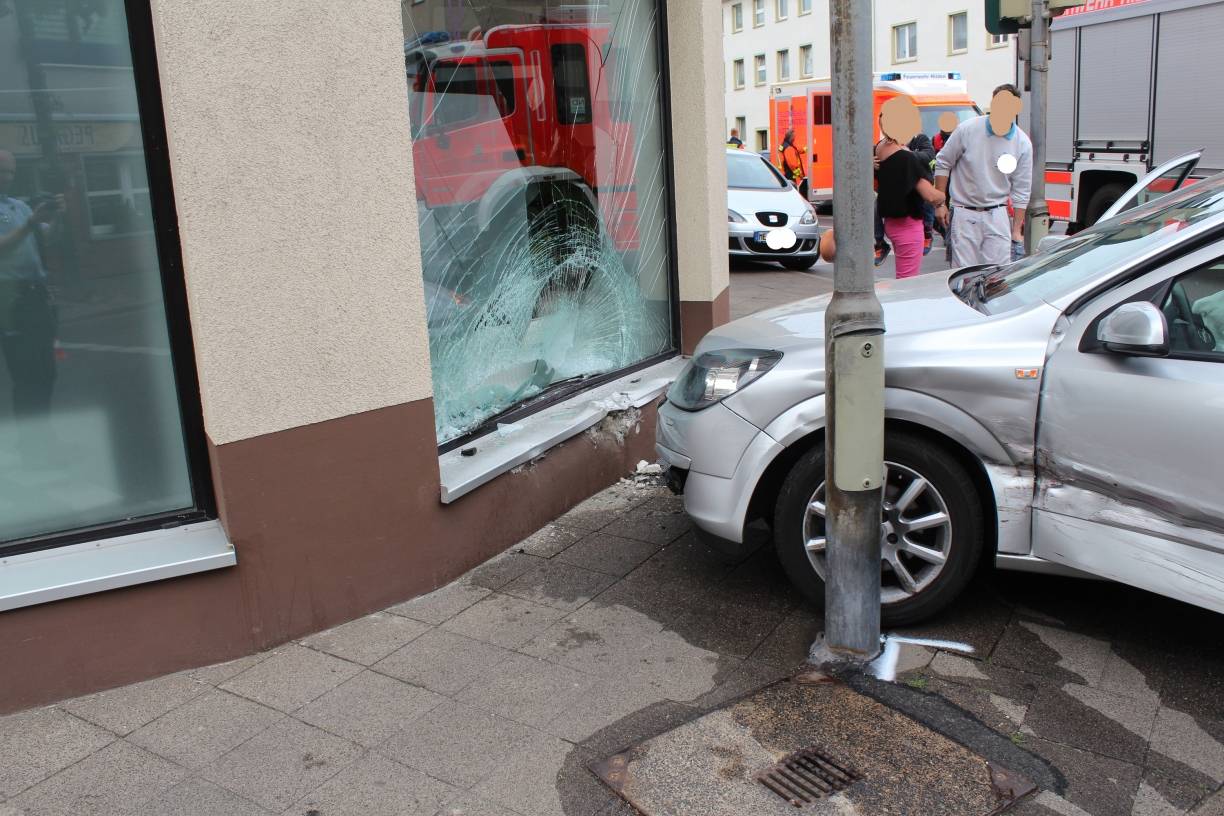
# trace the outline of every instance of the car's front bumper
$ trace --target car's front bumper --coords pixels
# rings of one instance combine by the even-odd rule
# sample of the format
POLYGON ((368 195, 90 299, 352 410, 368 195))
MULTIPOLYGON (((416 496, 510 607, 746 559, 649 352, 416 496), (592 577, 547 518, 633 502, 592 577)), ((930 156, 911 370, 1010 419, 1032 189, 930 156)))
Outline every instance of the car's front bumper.
POLYGON ((729 241, 728 246, 729 254, 734 256, 766 258, 813 257, 818 256, 820 229, 818 224, 804 225, 793 224, 789 227, 794 231, 798 240, 794 246, 788 249, 776 250, 770 249, 765 243, 754 239, 755 233, 768 231, 769 228, 759 224, 728 222, 729 241))
POLYGON ((696 412, 684 411, 666 402, 659 410, 656 450, 668 469, 684 472, 671 475, 668 480, 682 484, 685 510, 700 530, 718 542, 710 542, 730 555, 745 540, 744 531, 751 499, 762 474, 783 448, 778 442, 721 404, 696 412))

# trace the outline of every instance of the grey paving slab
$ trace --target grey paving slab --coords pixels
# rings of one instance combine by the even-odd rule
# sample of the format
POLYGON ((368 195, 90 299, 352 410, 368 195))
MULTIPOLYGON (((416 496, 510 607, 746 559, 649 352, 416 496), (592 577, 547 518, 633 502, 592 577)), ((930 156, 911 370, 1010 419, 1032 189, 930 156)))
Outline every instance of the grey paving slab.
POLYGON ((559 711, 580 701, 587 700, 597 684, 595 677, 537 658, 514 653, 497 666, 496 670, 476 677, 455 699, 462 701, 524 724, 540 727, 554 719, 559 711))
POLYGON ((463 703, 448 701, 417 720, 378 748, 378 752, 452 785, 468 788, 485 778, 496 766, 511 756, 518 746, 534 733, 532 729, 489 712, 463 703))
POLYGON ((564 611, 572 611, 587 603, 615 582, 615 577, 580 567, 554 559, 547 561, 520 576, 502 588, 499 592, 564 611))
POLYGON ((658 552, 642 565, 635 577, 640 578, 651 576, 659 580, 670 580, 676 575, 696 578, 711 584, 722 579, 729 573, 733 566, 707 546, 696 539, 695 535, 688 532, 677 539, 659 548, 658 552))
POLYGON ((520 543, 515 549, 527 554, 543 558, 551 558, 563 552, 583 537, 583 531, 554 523, 549 523, 520 543))
POLYGON ((189 768, 199 768, 210 763, 247 740, 284 719, 285 715, 275 710, 227 692, 213 689, 129 735, 128 740, 158 755, 189 768))
MULTIPOLYGON (((634 717, 638 712, 666 701, 663 691, 656 685, 617 678, 600 677, 585 696, 557 709, 558 713, 541 728, 545 731, 573 743, 584 743, 603 731, 634 717)), ((624 747, 634 740, 629 739, 614 748, 624 747)), ((691 714, 694 709, 682 707, 691 714)))
POLYGON ((1138 766, 1071 747, 1032 737, 1024 739, 1022 746, 1053 763, 1066 780, 1067 790, 1060 792, 1065 799, 1092 816, 1131 816, 1133 801, 1142 773, 1138 766))
POLYGON ((360 618, 333 629, 316 634, 303 640, 303 645, 367 667, 380 660, 427 631, 431 628, 428 624, 398 615, 381 612, 360 618))
POLYGON ((1214 786, 1201 785, 1170 777, 1153 770, 1149 770, 1144 773, 1135 797, 1132 816, 1173 816, 1190 812, 1196 806, 1214 792, 1214 786))
POLYGON ((89 756, 115 740, 114 734, 57 708, 49 707, 21 712, 0 718, 0 801, 13 797, 33 785, 89 756))
POLYGON ((806 661, 812 645, 818 635, 822 633, 824 628, 823 617, 820 613, 806 609, 796 609, 787 615, 761 643, 748 658, 754 662, 796 666, 806 661))
POLYGON ((620 537, 638 540, 658 545, 665 545, 677 539, 692 528, 691 521, 686 517, 667 512, 645 511, 621 516, 600 529, 604 533, 620 537))
POLYGON ((377 746, 447 699, 428 690, 379 673, 364 671, 298 710, 294 716, 303 721, 367 747, 377 746))
POLYGON ((1041 675, 1026 672, 1004 666, 992 660, 985 661, 950 652, 940 651, 935 656, 928 668, 928 673, 948 681, 1006 697, 1028 705, 1041 687, 1056 687, 1041 675))
POLYGON ((741 660, 716 676, 716 686, 708 692, 692 700, 689 704, 698 709, 707 710, 723 706, 745 695, 755 692, 772 683, 790 676, 794 673, 794 667, 768 663, 759 663, 748 660, 741 660))
POLYGON ((1058 685, 1073 682, 1096 687, 1100 685, 1111 652, 1107 641, 1063 628, 1021 619, 1017 624, 1008 627, 990 656, 992 661, 1004 666, 1042 674, 1058 685))
POLYGON ((557 559, 591 570, 618 577, 626 575, 659 550, 659 546, 653 543, 623 538, 598 532, 587 535, 556 556, 557 559))
POLYGON ((937 617, 923 624, 899 629, 896 633, 917 638, 935 638, 963 643, 971 647, 975 658, 983 659, 991 655, 1007 629, 1013 615, 1012 607, 1007 603, 987 584, 978 582, 969 586, 964 596, 937 617))
POLYGON ((510 596, 495 593, 474 605, 442 625, 442 629, 506 648, 513 649, 526 643, 565 615, 564 611, 510 596))
POLYGON ((1027 713, 1027 704, 982 689, 951 682, 937 678, 914 678, 910 683, 932 694, 936 694, 975 716, 982 723, 1004 735, 1019 734, 1027 713))
POLYGON ((187 770, 124 741, 116 741, 29 789, 9 803, 20 812, 41 816, 112 816, 162 793, 186 777, 187 770))
POLYGON ((1160 706, 1156 714, 1151 734, 1147 760, 1148 764, 1170 775, 1205 779, 1216 785, 1224 783, 1224 744, 1205 728, 1191 715, 1166 706, 1160 706))
POLYGON ((308 813, 330 816, 434 816, 442 807, 445 801, 456 794, 456 789, 413 769, 395 762, 377 753, 368 753, 285 811, 283 816, 298 816, 308 813))
POLYGON ((1191 811, 1196 816, 1224 816, 1224 791, 1217 791, 1216 793, 1208 797, 1191 811))
POLYGON ((165 676, 83 697, 63 701, 59 706, 79 717, 103 727, 119 735, 125 735, 205 692, 211 687, 185 673, 165 676))
POLYGON ((1063 688, 1044 687, 1035 696, 1027 711, 1024 724, 1043 739, 1076 747, 1133 764, 1141 764, 1147 751, 1146 741, 1156 714, 1155 703, 1150 703, 1146 710, 1135 700, 1118 697, 1083 685, 1068 684, 1063 688), (1135 729, 1145 731, 1142 737, 1135 729))
POLYGON ((596 758, 592 755, 558 738, 536 732, 520 744, 506 761, 499 763, 483 781, 474 786, 473 791, 479 796, 521 813, 536 816, 593 816, 605 808, 617 797, 584 767, 596 758))
POLYGON ((595 495, 576 506, 555 521, 561 525, 588 531, 596 531, 609 524, 623 514, 641 505, 652 497, 644 491, 636 491, 632 488, 627 489, 615 487, 595 495))
POLYGON ((122 809, 123 816, 268 816, 272 812, 226 789, 205 780, 193 777, 182 782, 150 800, 122 809))
POLYGON ((492 590, 461 581, 457 581, 435 591, 389 608, 388 612, 436 625, 444 622, 490 594, 492 590))
POLYGON ((291 712, 320 696, 361 671, 359 665, 295 644, 291 644, 276 651, 268 658, 222 684, 220 688, 282 711, 291 712))
POLYGON ((464 576, 463 581, 472 585, 491 590, 497 590, 509 583, 519 576, 538 566, 544 559, 523 553, 507 552, 493 558, 472 570, 464 576))
POLYGON ((438 812, 438 816, 523 816, 498 805, 485 801, 470 793, 465 792, 448 801, 438 812))
POLYGON ((435 629, 423 635, 373 666, 373 670, 428 689, 444 695, 454 695, 483 673, 490 672, 511 653, 498 646, 440 629, 435 629))
POLYGON ((723 655, 745 658, 759 648, 785 618, 787 613, 785 609, 766 610, 727 602, 713 594, 698 600, 695 609, 670 625, 685 641, 693 646, 723 655))
POLYGON ((205 666, 191 670, 187 672, 195 679, 210 685, 216 686, 245 671, 269 657, 273 653, 269 651, 246 656, 230 661, 205 666))
POLYGON ((356 761, 364 752, 360 746, 294 719, 286 718, 236 748, 203 769, 201 776, 270 810, 280 812, 356 761))

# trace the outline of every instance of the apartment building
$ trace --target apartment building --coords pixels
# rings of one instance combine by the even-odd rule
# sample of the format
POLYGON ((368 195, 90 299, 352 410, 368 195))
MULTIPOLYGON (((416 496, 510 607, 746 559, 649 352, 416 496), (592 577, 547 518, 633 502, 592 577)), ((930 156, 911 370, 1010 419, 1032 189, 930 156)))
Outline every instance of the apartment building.
MULTIPOLYGON (((727 129, 737 128, 748 149, 769 150, 768 101, 774 88, 826 77, 830 74, 829 5, 821 0, 722 0, 727 129)), ((1015 80, 1015 36, 993 36, 986 32, 982 5, 958 0, 933 0, 920 4, 895 0, 878 0, 873 4, 874 30, 873 67, 876 72, 907 71, 959 71, 968 82, 970 95, 984 110, 989 106, 990 91, 999 84, 1015 80)))

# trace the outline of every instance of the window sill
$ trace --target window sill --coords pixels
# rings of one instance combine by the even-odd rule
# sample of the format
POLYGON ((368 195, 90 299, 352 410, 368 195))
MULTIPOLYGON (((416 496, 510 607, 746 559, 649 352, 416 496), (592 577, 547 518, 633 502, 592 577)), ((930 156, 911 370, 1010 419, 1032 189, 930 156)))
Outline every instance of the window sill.
POLYGON ((908 57, 906 58, 899 58, 901 59, 894 58, 893 64, 903 64, 917 62, 919 58, 915 57, 908 57))
POLYGON ((968 47, 963 49, 949 50, 948 52, 948 56, 954 56, 966 54, 968 53, 968 47))
POLYGON ((212 520, 169 529, 135 534, 0 558, 0 612, 13 609, 235 565, 236 555, 219 522, 212 520))
POLYGON ((509 433, 499 430, 474 441, 472 445, 449 451, 439 457, 442 503, 448 504, 507 472, 540 456, 550 449, 596 425, 611 413, 642 407, 662 395, 678 375, 685 362, 682 357, 675 357, 582 393, 506 427, 509 433), (475 455, 463 456, 462 450, 476 447, 475 455))

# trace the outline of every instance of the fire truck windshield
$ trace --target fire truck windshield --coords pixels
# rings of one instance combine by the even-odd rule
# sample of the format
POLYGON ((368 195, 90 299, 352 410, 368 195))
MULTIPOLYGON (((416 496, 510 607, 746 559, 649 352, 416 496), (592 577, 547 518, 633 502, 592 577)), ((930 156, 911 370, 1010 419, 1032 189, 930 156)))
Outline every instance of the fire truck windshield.
POLYGON ((947 105, 943 106, 919 106, 922 126, 922 132, 932 137, 940 132, 939 119, 945 112, 951 112, 956 115, 959 123, 980 115, 980 111, 973 106, 963 105, 947 105))

